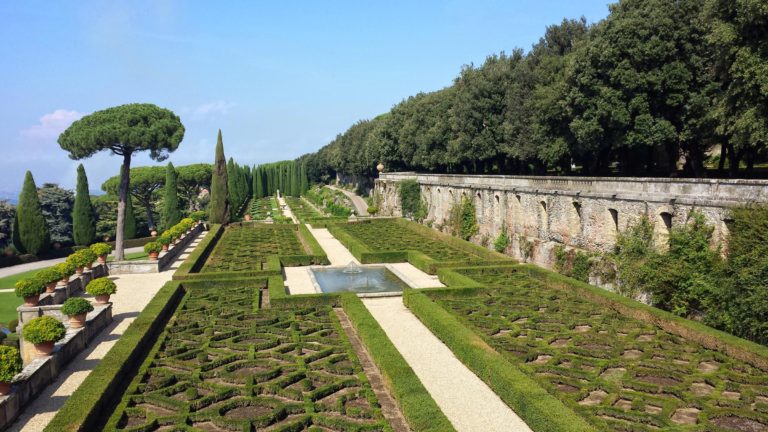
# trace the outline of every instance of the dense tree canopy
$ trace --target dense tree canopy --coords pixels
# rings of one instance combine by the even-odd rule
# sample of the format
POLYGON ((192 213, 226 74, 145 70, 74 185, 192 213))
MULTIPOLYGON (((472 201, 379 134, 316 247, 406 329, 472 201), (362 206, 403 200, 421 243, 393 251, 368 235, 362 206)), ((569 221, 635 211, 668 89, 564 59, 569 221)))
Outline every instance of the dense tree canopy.
POLYGON ((42 212, 48 226, 50 234, 50 241, 62 244, 72 243, 73 239, 72 235, 73 225, 72 214, 75 197, 72 191, 64 189, 53 183, 46 183, 38 189, 38 195, 40 202, 42 212))
POLYGON ((149 151, 152 159, 161 161, 177 148, 184 136, 185 129, 180 120, 172 111, 158 107, 152 104, 127 104, 95 112, 76 121, 60 135, 58 141, 61 148, 67 151, 72 159, 80 159, 89 157, 98 152, 106 150, 123 157, 121 169, 121 180, 118 190, 116 260, 124 259, 124 241, 126 204, 129 199, 130 167, 132 154, 141 151, 149 151))
POLYGON ((197 198, 202 188, 210 188, 211 184, 212 170, 211 164, 200 163, 177 167, 177 182, 180 195, 185 199, 187 210, 191 212, 199 209, 198 207, 197 198))
POLYGON ((5 200, 0 200, 0 250, 7 248, 12 243, 12 230, 15 213, 15 207, 5 200))
MULTIPOLYGON (((141 204, 145 211, 148 223, 152 227, 156 227, 155 214, 156 216, 155 203, 159 198, 159 191, 165 183, 166 177, 166 168, 158 166, 144 166, 130 169, 129 193, 141 204)), ((118 196, 121 175, 108 178, 101 186, 102 190, 109 194, 118 196)))
POLYGON ((732 175, 751 175, 755 164, 768 160, 768 8, 762 0, 622 0, 610 6, 609 17, 591 26, 584 19, 566 20, 547 28, 542 38, 527 52, 517 49, 488 57, 482 65, 465 65, 453 85, 438 91, 409 97, 381 116, 357 122, 317 152, 298 158, 312 181, 328 181, 336 176, 374 177, 376 164, 383 163, 387 171, 407 170, 458 173, 621 175, 674 175, 697 176, 724 174, 726 164, 732 175), (737 173, 740 163, 746 165, 743 172, 737 173))

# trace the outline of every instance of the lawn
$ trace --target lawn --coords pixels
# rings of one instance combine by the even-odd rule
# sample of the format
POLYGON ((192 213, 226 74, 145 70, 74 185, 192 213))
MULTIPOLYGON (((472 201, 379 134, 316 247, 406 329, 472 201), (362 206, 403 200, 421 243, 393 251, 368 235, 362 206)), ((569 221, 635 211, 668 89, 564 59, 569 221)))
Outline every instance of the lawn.
POLYGON ((0 324, 7 325, 12 320, 17 319, 18 315, 16 309, 19 306, 23 303, 23 299, 16 297, 15 293, 11 292, 0 293, 0 324))
POLYGON ((198 430, 297 430, 382 431, 390 428, 381 412, 377 399, 347 338, 331 306, 318 306, 286 310, 260 309, 253 299, 259 299, 258 286, 199 286, 187 292, 187 297, 156 344, 155 349, 129 387, 105 428, 121 430, 191 429, 198 430))
POLYGON ((654 324, 630 318, 611 308, 595 303, 574 292, 552 287, 514 268, 460 270, 462 274, 490 288, 452 293, 447 291, 431 293, 430 297, 476 333, 522 371, 536 380, 541 386, 601 431, 646 431, 674 428, 681 431, 726 430, 761 430, 768 422, 768 373, 750 364, 663 330, 654 324))

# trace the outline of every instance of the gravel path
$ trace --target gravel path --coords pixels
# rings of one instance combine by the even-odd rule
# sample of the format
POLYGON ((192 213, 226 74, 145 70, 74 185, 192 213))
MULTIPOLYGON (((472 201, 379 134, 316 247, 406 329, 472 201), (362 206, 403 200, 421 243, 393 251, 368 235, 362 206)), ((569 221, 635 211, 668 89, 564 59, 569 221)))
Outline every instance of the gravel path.
MULTIPOLYGON (((58 258, 54 259, 51 259, 16 265, 8 267, 0 268, 0 278, 28 271, 40 269, 52 266, 53 265, 64 262, 66 258, 58 258)), ((125 254, 143 251, 143 247, 136 247, 132 248, 125 248, 125 254)))
POLYGON ((369 216, 367 210, 368 206, 366 201, 361 197, 354 193, 341 188, 329 185, 328 187, 335 190, 339 191, 345 194, 352 202, 356 210, 357 216, 369 216))
POLYGON ((346 265, 352 262, 359 265, 360 263, 349 251, 346 247, 345 247, 325 228, 314 229, 310 225, 306 225, 309 230, 326 253, 332 266, 339 266, 346 265))
POLYGON ((364 304, 414 371, 440 408, 459 432, 527 431, 531 430, 489 387, 456 358, 452 352, 435 336, 402 304, 402 297, 362 298, 364 304))
POLYGON ((286 202, 282 195, 281 195, 277 197, 279 205, 282 208, 282 212, 283 216, 291 218, 292 222, 298 225, 299 221, 298 220, 289 207, 286 202))
POLYGON ((66 365, 55 381, 36 397, 34 401, 28 405, 20 417, 8 430, 14 432, 20 431, 27 432, 42 431, 52 419, 67 399, 78 387, 117 341, 127 328, 166 282, 170 281, 174 272, 189 254, 200 242, 207 232, 202 232, 164 272, 149 274, 127 274, 109 277, 118 285, 118 292, 110 298, 113 304, 113 322, 98 335, 86 349, 66 365))

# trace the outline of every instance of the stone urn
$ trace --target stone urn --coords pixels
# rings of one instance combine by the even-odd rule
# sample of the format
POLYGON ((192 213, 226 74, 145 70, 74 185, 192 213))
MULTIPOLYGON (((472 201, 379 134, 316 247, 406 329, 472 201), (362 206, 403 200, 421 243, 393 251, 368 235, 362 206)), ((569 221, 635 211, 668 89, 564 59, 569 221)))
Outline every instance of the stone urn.
POLYGON ((110 236, 108 235, 107 235, 103 236, 103 238, 104 242, 108 242, 110 240, 110 236))
POLYGON ((152 228, 151 234, 150 232, 151 237, 157 237, 158 233, 157 230, 153 229, 152 228))
POLYGON ((384 167, 383 163, 380 162, 376 167, 377 171, 380 173, 382 173, 385 167, 384 167))
POLYGON ((37 357, 46 357, 51 355, 54 349, 55 342, 51 341, 49 342, 45 342, 34 345, 36 352, 37 357))
POLYGON ((70 317, 69 321, 71 329, 72 328, 81 328, 85 326, 87 313, 83 313, 83 314, 74 315, 70 317))

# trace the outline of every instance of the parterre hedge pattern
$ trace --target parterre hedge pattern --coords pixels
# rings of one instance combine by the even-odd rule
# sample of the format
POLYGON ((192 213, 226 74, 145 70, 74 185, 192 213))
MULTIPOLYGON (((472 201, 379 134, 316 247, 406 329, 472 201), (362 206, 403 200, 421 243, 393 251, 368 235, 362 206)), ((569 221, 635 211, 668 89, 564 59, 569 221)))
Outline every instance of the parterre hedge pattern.
MULTIPOLYGON (((249 213, 254 220, 263 220, 267 218, 268 214, 273 213, 272 209, 273 201, 271 197, 265 197, 251 200, 249 208, 249 213)), ((280 213, 276 210, 274 213, 280 213)))
POLYGON ((191 289, 109 421, 107 429, 138 431, 166 430, 237 431, 263 430, 276 431, 387 431, 391 428, 381 414, 377 400, 347 339, 331 307, 320 305, 289 309, 259 309, 257 288, 224 289, 220 286, 206 288, 204 283, 191 289))
POLYGON ((477 261, 482 258, 475 254, 452 246, 435 238, 431 238, 409 229, 396 221, 391 219, 376 219, 370 221, 337 225, 337 227, 350 235, 372 250, 377 251, 418 251, 431 258, 438 261, 477 261))
POLYGON ((768 372, 665 331, 654 325, 627 317, 608 307, 596 304, 575 293, 551 287, 513 267, 500 268, 462 269, 458 272, 490 288, 455 291, 455 295, 446 290, 431 292, 430 297, 469 325, 490 345, 537 380, 542 386, 599 429, 610 431, 650 431, 654 430, 707 431, 768 431, 768 372))
POLYGON ((297 227, 293 225, 280 225, 252 223, 227 227, 223 235, 211 253, 201 272, 230 272, 254 270, 261 270, 261 266, 267 262, 267 257, 271 255, 308 255, 297 234, 297 227))
POLYGON ((290 208, 294 215, 301 221, 305 221, 314 218, 321 218, 325 216, 320 213, 307 202, 302 199, 294 197, 285 197, 286 203, 290 208))

